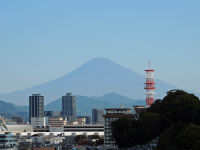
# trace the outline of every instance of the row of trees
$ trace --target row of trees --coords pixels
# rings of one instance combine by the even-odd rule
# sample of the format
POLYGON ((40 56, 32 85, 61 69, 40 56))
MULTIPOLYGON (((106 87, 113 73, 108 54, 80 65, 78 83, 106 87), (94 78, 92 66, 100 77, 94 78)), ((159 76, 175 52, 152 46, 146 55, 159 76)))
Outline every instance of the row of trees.
POLYGON ((181 90, 172 90, 167 93, 163 100, 156 100, 154 104, 143 113, 140 115, 140 119, 136 120, 132 118, 121 118, 113 122, 112 123, 112 136, 115 140, 117 145, 122 148, 132 147, 138 145, 145 145, 152 140, 158 138, 158 142, 156 150, 199 150, 200 148, 200 103, 199 98, 194 95, 181 90))

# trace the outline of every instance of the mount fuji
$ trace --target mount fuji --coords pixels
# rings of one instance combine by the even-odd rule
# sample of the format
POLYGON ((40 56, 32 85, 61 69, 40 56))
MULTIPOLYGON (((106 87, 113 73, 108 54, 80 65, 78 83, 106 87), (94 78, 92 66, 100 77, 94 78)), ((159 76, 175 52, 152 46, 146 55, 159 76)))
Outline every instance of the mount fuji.
MULTIPOLYGON (((28 105, 29 96, 35 93, 41 93, 45 98, 45 105, 57 99, 66 93, 70 91, 73 95, 92 96, 101 96, 105 94, 112 93, 117 93, 125 96, 135 100, 145 100, 144 79, 146 77, 134 71, 120 65, 108 59, 104 58, 94 58, 73 71, 72 72, 61 77, 43 84, 31 87, 23 90, 17 91, 7 94, 0 94, 0 98, 12 103, 20 105, 28 105)), ((163 98, 168 90, 176 89, 176 87, 160 80, 156 80, 156 98, 163 98)))

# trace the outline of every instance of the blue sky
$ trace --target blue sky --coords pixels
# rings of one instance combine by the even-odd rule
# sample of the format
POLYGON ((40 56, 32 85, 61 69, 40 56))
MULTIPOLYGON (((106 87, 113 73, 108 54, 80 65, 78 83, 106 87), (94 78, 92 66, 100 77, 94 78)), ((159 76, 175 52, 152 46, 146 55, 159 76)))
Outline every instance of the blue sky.
POLYGON ((196 0, 191 1, 185 0, 169 0, 165 1, 161 0, 95 0, 36 0, 32 1, 22 0, 0 0, 0 75, 0 93, 5 93, 26 88, 43 83, 57 78, 70 72, 91 59, 95 57, 106 57, 126 67, 142 74, 145 74, 143 70, 148 66, 148 61, 152 61, 152 67, 157 70, 155 76, 160 79, 179 87, 197 91, 200 90, 199 83, 200 71, 199 67, 200 61, 199 57, 200 53, 200 1, 196 0))

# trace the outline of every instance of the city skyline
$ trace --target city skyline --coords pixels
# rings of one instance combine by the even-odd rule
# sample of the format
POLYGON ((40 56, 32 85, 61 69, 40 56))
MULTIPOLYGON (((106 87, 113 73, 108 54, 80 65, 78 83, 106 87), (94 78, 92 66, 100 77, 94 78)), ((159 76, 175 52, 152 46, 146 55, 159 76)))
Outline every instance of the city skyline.
POLYGON ((0 93, 8 93, 27 88, 50 81, 69 73, 86 62, 96 57, 103 57, 108 58, 119 64, 139 73, 143 75, 146 73, 142 71, 148 67, 148 61, 152 61, 152 68, 157 70, 155 78, 159 79, 183 89, 187 89, 199 92, 199 83, 198 79, 200 72, 198 69, 200 51, 198 50, 200 47, 198 43, 200 30, 199 29, 200 21, 198 18, 200 11, 198 8, 200 1, 193 1, 193 3, 186 1, 169 1, 165 2, 157 1, 115 1, 114 0, 97 2, 91 1, 82 1, 72 2, 60 1, 59 3, 54 1, 36 1, 32 2, 16 1, 0 1, 0 17, 1 21, 0 28, 0 66, 1 70, 0 87, 0 93))

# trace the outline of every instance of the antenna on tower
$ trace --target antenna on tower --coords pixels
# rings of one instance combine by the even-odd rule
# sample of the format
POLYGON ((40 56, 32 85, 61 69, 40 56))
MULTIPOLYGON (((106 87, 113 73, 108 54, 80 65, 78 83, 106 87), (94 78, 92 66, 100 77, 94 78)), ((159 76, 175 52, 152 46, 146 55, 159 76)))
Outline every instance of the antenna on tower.
POLYGON ((149 62, 149 71, 150 69, 150 60, 149 62))

